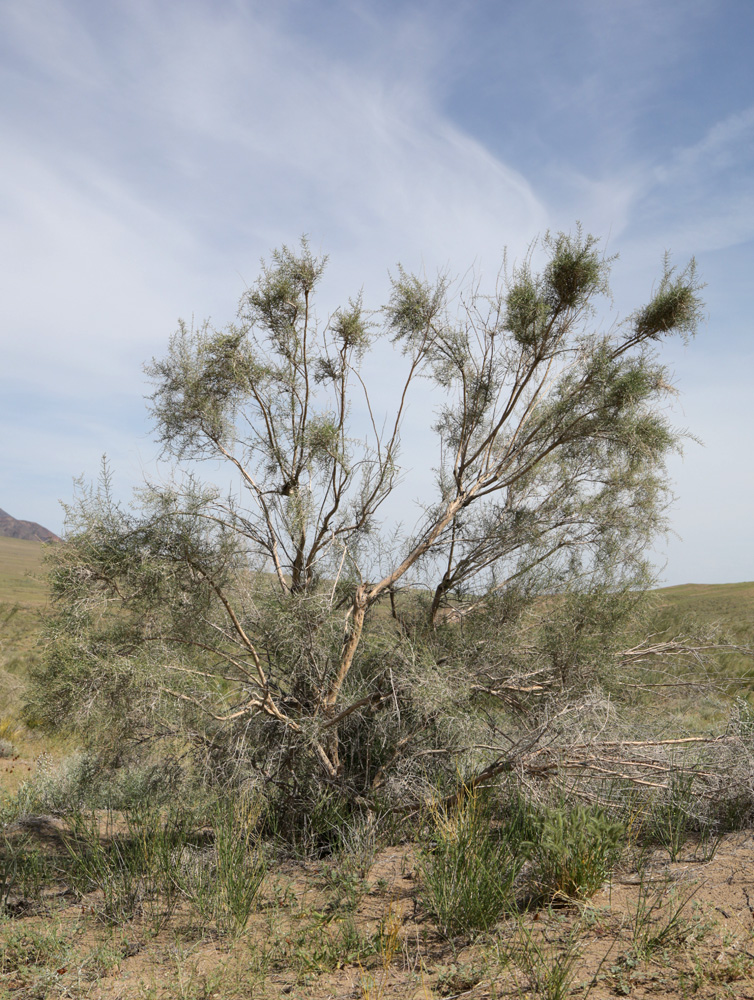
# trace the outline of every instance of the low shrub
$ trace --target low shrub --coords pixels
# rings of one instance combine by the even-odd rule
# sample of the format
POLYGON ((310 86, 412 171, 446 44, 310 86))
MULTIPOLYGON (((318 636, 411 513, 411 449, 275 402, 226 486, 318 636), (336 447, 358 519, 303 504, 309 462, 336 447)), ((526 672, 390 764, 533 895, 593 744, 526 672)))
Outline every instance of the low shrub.
POLYGON ((182 780, 182 774, 169 760, 144 762, 134 766, 113 770, 105 766, 97 756, 90 752, 75 752, 56 766, 47 753, 38 758, 35 776, 20 786, 18 794, 18 808, 21 813, 49 813, 62 815, 83 810, 98 809, 130 809, 147 802, 154 804, 168 802, 173 798, 182 780))

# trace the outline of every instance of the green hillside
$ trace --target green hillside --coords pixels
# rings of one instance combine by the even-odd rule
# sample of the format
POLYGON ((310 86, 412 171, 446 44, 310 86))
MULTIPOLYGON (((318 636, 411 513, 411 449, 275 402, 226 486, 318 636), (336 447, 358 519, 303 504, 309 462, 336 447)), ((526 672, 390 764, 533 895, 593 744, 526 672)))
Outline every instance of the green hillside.
POLYGON ((44 580, 44 570, 42 562, 45 547, 41 542, 4 537, 0 537, 0 604, 17 603, 34 607, 38 607, 45 604, 47 599, 47 590, 44 580))
POLYGON ((727 603, 737 604, 743 607, 750 606, 754 598, 754 581, 728 584, 688 584, 670 587, 659 588, 654 592, 661 598, 673 603, 709 607, 716 607, 722 599, 727 603))
POLYGON ((40 542, 0 537, 0 720, 7 715, 14 715, 19 706, 29 668, 37 657, 36 645, 40 624, 39 614, 47 601, 47 587, 45 581, 43 561, 44 545, 40 542))
POLYGON ((754 644, 754 581, 741 583, 714 585, 692 584, 658 589, 655 593, 658 601, 658 617, 665 627, 680 626, 685 619, 693 616, 706 623, 719 624, 732 640, 744 644, 754 644))

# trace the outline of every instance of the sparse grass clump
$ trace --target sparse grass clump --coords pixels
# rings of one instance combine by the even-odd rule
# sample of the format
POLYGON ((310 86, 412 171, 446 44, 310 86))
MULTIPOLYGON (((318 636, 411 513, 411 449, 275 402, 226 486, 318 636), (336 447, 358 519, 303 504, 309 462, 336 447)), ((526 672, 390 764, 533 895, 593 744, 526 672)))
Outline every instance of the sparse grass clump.
MULTIPOLYGON (((501 948, 501 959, 504 966, 508 969, 517 988, 516 994, 542 998, 546 1000, 564 1000, 575 992, 575 984, 578 966, 580 962, 584 928, 578 923, 571 927, 560 942, 553 942, 519 918, 511 936, 501 948)), ((604 961, 604 957, 595 973, 579 992, 579 996, 586 998, 591 991, 604 961)))
POLYGON ((659 888, 651 886, 642 876, 636 901, 628 910, 627 923, 631 936, 631 946, 630 955, 641 961, 647 961, 665 949, 681 946, 696 929, 688 917, 687 910, 698 890, 698 886, 681 891, 672 889, 667 882, 661 882, 659 888))
POLYGON ((103 823, 97 813, 74 812, 67 819, 68 831, 63 838, 68 857, 65 866, 67 880, 80 898, 93 893, 98 894, 92 908, 106 921, 116 925, 125 923, 139 916, 147 916, 157 929, 170 919, 180 897, 173 875, 176 859, 192 836, 192 816, 178 807, 163 815, 157 808, 146 806, 119 814, 108 809, 103 823))
POLYGON ((649 833, 653 840, 666 850, 672 863, 678 861, 683 847, 687 840, 692 826, 692 812, 694 801, 693 776, 681 772, 672 776, 667 794, 655 803, 650 818, 650 826, 649 833))
POLYGON ((258 811, 242 800, 227 799, 214 805, 209 814, 209 828, 203 828, 197 813, 178 805, 164 809, 146 804, 116 813, 109 809, 103 824, 97 813, 73 813, 68 817, 69 833, 63 837, 68 856, 64 875, 81 898, 96 892, 95 911, 111 924, 121 924, 143 916, 157 929, 167 924, 181 901, 188 901, 204 926, 213 921, 219 934, 236 936, 246 926, 266 871, 266 862, 256 838, 258 811))
POLYGON ((435 810, 432 816, 431 844, 424 850, 419 864, 424 902, 442 932, 447 935, 464 934, 488 930, 515 905, 514 886, 527 857, 522 847, 528 818, 523 803, 507 820, 493 825, 489 801, 478 791, 472 790, 459 804, 435 810))
POLYGON ((267 862, 258 840, 259 807, 249 800, 227 798, 216 802, 210 814, 212 843, 203 849, 186 844, 173 867, 171 878, 186 898, 190 900, 203 920, 214 920, 220 933, 236 936, 243 931, 256 905, 257 897, 267 870, 267 862))

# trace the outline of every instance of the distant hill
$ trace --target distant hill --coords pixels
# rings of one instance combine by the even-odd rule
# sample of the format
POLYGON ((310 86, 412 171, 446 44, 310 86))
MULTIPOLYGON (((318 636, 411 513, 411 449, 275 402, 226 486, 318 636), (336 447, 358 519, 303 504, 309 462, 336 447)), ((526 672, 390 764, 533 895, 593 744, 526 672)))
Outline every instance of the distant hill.
POLYGON ((0 508, 0 536, 30 541, 38 541, 47 542, 60 541, 59 536, 35 522, 16 519, 0 508))
POLYGON ((676 628, 682 632, 684 619, 693 615, 703 622, 720 624, 726 633, 739 643, 754 646, 754 581, 731 584, 689 584, 658 589, 654 592, 658 602, 657 619, 663 628, 676 628))

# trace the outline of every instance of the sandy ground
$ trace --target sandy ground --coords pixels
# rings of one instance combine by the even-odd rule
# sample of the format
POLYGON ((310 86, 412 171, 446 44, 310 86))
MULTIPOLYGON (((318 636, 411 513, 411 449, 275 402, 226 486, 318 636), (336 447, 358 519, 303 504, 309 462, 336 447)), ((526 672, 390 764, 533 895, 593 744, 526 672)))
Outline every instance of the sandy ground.
MULTIPOLYGON (((496 1000, 503 997, 681 997, 754 999, 754 832, 743 831, 723 836, 711 860, 703 861, 699 845, 687 844, 682 859, 672 865, 660 851, 645 859, 640 873, 628 866, 588 902, 516 915, 474 941, 442 937, 422 902, 414 849, 410 845, 380 850, 362 883, 349 882, 336 862, 279 864, 268 874, 257 909, 243 933, 235 939, 219 935, 180 904, 164 927, 146 913, 117 927, 103 921, 98 894, 78 899, 58 885, 46 886, 41 901, 31 902, 9 895, 6 915, 0 923, 0 997, 185 998, 288 998, 386 1000, 390 998, 496 1000)), ((11 827, 9 837, 24 836, 42 851, 59 850, 63 824, 52 817, 39 817, 11 827)))

